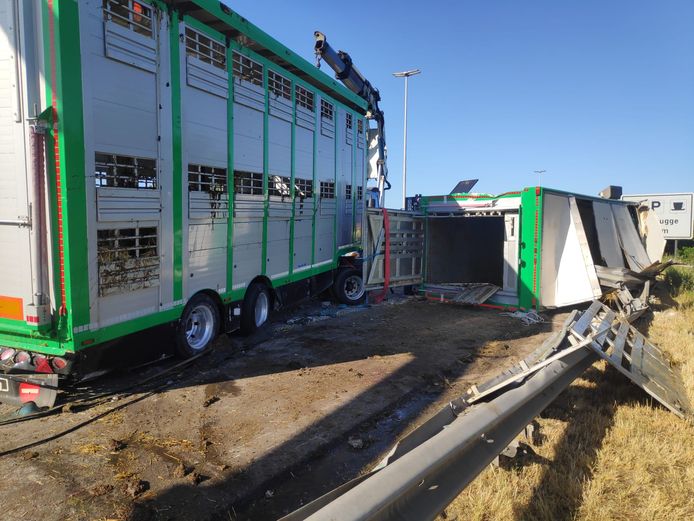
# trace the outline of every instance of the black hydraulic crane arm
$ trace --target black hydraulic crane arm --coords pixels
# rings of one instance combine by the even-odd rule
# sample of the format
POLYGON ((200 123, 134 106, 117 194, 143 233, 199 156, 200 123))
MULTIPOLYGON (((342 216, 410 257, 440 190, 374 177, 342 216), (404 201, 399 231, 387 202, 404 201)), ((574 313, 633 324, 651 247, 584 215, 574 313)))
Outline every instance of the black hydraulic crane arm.
POLYGON ((384 114, 378 105, 381 98, 379 93, 354 65, 349 54, 343 51, 336 51, 331 47, 323 33, 317 31, 314 33, 315 41, 314 49, 317 59, 317 65, 320 66, 320 59, 324 60, 334 71, 337 79, 341 80, 347 88, 365 100, 368 105, 367 117, 376 121, 377 159, 377 171, 376 176, 378 184, 379 202, 383 206, 384 192, 391 187, 387 179, 386 152, 384 114))

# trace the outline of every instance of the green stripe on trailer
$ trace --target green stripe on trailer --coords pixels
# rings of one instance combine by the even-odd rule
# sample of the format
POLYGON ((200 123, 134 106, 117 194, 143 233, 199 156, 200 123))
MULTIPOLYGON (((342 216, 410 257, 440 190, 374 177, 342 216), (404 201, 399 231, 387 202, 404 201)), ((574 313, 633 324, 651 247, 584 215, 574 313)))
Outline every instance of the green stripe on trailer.
POLYGON ((542 203, 543 189, 539 187, 531 187, 523 190, 521 194, 520 223, 520 239, 519 286, 518 290, 519 298, 519 306, 524 309, 539 309, 541 305, 540 296, 541 247, 542 241, 542 203))
MULTIPOLYGON (((227 224, 227 262, 226 293, 223 297, 225 301, 234 301, 232 289, 233 285, 233 270, 234 266, 233 243, 234 217, 235 199, 234 170, 234 85, 233 74, 228 74, 228 92, 229 99, 227 103, 227 182, 229 202, 227 224)), ((226 57, 227 63, 233 63, 233 58, 232 54, 235 49, 234 45, 230 44, 226 50, 226 57)))
MULTIPOLYGON (((291 84, 291 106, 292 104, 290 140, 291 145, 290 160, 290 197, 292 202, 289 235, 289 250, 288 269, 289 279, 291 280, 294 270, 294 247, 295 227, 296 205, 296 188, 295 184, 296 168, 296 88, 293 81, 291 84)), ((315 199, 315 189, 314 191, 314 201, 315 199)))
POLYGON ((41 337, 35 337, 18 334, 13 334, 4 332, 0 334, 0 344, 4 347, 10 347, 16 349, 26 349, 44 354, 61 356, 70 351, 71 343, 64 343, 56 339, 49 339, 41 337))
POLYGON ((66 298, 66 320, 60 320, 60 338, 69 338, 73 327, 88 323, 90 310, 88 270, 86 252, 80 239, 87 236, 86 196, 84 164, 84 137, 82 93, 81 59, 78 2, 47 0, 47 10, 49 33, 49 51, 46 57, 46 71, 55 71, 55 77, 51 76, 49 82, 55 90, 57 135, 53 134, 52 139, 58 141, 59 162, 52 165, 53 175, 61 182, 61 216, 56 216, 58 229, 62 229, 63 253, 64 287, 66 298))
MULTIPOLYGON (((180 65, 179 15, 175 10, 171 14, 171 23, 169 29, 171 76, 170 80, 171 86, 172 112, 171 116, 172 122, 173 171, 172 176, 172 204, 174 209, 183 207, 183 184, 182 161, 183 152, 180 65)), ((173 277, 173 300, 177 301, 183 298, 183 232, 181 211, 173 211, 173 261, 174 266, 173 277)))

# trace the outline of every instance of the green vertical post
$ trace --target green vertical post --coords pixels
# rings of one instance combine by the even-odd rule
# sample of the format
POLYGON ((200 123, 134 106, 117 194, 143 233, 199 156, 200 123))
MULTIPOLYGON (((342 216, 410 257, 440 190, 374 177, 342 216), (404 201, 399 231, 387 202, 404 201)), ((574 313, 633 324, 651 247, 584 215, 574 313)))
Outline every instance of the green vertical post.
POLYGON ((264 102, 263 127, 263 186, 264 206, 263 221, 262 252, 261 274, 266 276, 267 270, 267 254, 269 199, 269 143, 268 139, 269 133, 269 105, 268 82, 268 70, 267 65, 263 65, 263 72, 264 102))
POLYGON ((182 168, 182 142, 180 64, 179 15, 177 11, 171 10, 171 24, 169 32, 171 72, 172 128, 172 196, 173 218, 173 301, 180 301, 183 297, 183 256, 182 245, 183 241, 182 214, 183 197, 182 188, 183 181, 182 168))
POLYGON ((291 85, 291 102, 292 106, 291 127, 291 135, 290 168, 291 172, 290 177, 290 196, 292 203, 290 225, 289 252, 289 259, 288 274, 291 280, 294 268, 294 246, 295 226, 296 204, 295 176, 296 146, 296 115, 295 84, 292 80, 291 85))
POLYGON ((46 12, 48 29, 49 51, 45 58, 50 77, 50 96, 55 95, 55 129, 50 137, 53 145, 57 142, 58 159, 53 155, 56 180, 60 182, 60 204, 62 215, 62 247, 67 320, 60 320, 60 337, 64 339, 72 338, 73 327, 90 324, 89 274, 87 251, 82 240, 87 237, 86 186, 87 178, 85 174, 84 129, 79 14, 78 3, 53 0, 46 0, 46 12))
POLYGON ((357 146, 357 119, 356 114, 351 113, 352 121, 352 170, 351 174, 352 194, 352 239, 352 243, 356 243, 356 236, 355 232, 356 226, 356 208, 358 200, 358 191, 356 179, 356 175, 357 167, 356 162, 357 152, 356 154, 357 146))
POLYGON ((227 119, 227 188, 229 201, 228 206, 227 231, 227 263, 226 294, 231 295, 233 284, 233 240, 235 197, 234 174, 234 91, 233 68, 233 48, 231 44, 227 42, 226 57, 228 80, 227 119))
POLYGON ((339 228, 338 228, 340 208, 339 198, 344 197, 343 193, 339 189, 338 177, 339 155, 338 150, 339 152, 339 127, 338 123, 339 117, 339 109, 337 105, 333 105, 334 137, 334 181, 336 201, 336 210, 334 218, 334 230, 333 263, 337 262, 338 238, 339 228))
POLYGON ((314 186, 314 196, 312 218, 312 241, 311 264, 315 264, 315 255, 317 228, 317 219, 316 215, 320 208, 321 199, 321 189, 317 169, 318 141, 318 136, 320 121, 320 111, 317 104, 318 96, 314 93, 314 117, 313 146, 312 171, 314 186))
POLYGON ((519 290, 519 306, 524 309, 539 309, 541 305, 540 298, 540 293, 542 229, 542 207, 543 189, 539 187, 530 187, 524 189, 521 195, 520 235, 519 290))

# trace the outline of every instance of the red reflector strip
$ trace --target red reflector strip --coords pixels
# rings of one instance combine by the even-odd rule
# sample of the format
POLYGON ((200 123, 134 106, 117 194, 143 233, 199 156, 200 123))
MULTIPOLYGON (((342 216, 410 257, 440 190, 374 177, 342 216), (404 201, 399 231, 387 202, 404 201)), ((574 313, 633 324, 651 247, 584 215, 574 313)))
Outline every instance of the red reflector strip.
POLYGON ((39 322, 39 317, 37 316, 26 316, 25 318, 26 322, 30 323, 34 323, 38 324, 39 322))

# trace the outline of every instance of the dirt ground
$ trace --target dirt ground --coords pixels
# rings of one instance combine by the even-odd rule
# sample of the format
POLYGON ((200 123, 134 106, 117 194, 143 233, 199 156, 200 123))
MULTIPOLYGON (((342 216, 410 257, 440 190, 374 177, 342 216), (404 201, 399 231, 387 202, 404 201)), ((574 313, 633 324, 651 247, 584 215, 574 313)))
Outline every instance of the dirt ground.
MULTIPOLYGON (((52 441, 1 458, 4 477, 0 485, 4 520, 214 520, 275 519, 354 477, 377 462, 399 437, 474 383, 486 380, 534 349, 562 320, 564 315, 548 316, 547 323, 529 326, 493 310, 426 302, 414 298, 396 297, 390 301, 370 308, 342 308, 317 302, 278 315, 265 331, 249 338, 221 336, 211 353, 184 367, 170 370, 179 360, 169 359, 149 366, 119 371, 77 388, 69 389, 62 399, 75 400, 132 386, 129 391, 117 393, 85 409, 0 427, 0 452, 56 434, 118 406, 122 408, 52 441), (151 376, 169 368, 167 376, 149 381, 151 376)), ((170 345, 168 335, 150 338, 129 340, 121 349, 139 352, 170 345)), ((3 406, 0 415, 12 411, 3 406)))

